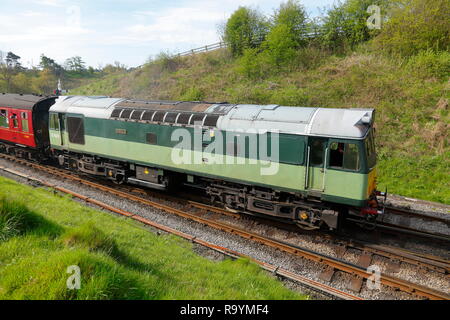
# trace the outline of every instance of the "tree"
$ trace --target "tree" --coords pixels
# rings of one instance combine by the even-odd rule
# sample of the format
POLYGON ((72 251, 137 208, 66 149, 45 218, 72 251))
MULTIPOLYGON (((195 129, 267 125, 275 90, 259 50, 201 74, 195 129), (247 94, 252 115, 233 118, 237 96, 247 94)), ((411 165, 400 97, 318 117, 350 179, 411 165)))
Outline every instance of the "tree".
POLYGON ((68 58, 65 62, 65 66, 67 70, 73 71, 78 73, 82 73, 86 71, 86 65, 85 63, 80 56, 75 56, 71 58, 68 58))
POLYGON ((372 5, 378 5, 381 9, 385 9, 381 12, 385 13, 388 5, 393 0, 347 0, 344 2, 339 2, 331 8, 323 19, 324 21, 322 29, 322 40, 324 44, 333 47, 343 47, 348 46, 353 47, 357 44, 370 39, 379 32, 376 30, 368 30, 367 21, 371 14, 366 11, 372 5))
POLYGON ((448 51, 450 48, 450 2, 446 0, 398 0, 396 5, 391 8, 389 18, 384 25, 379 36, 375 40, 376 45, 380 48, 390 53, 399 54, 405 56, 415 55, 421 51, 426 51, 429 49, 436 51, 448 51))
POLYGON ((256 10, 245 7, 240 7, 231 15, 226 24, 224 30, 223 39, 229 46, 233 55, 238 56, 242 55, 245 48, 254 48, 258 47, 265 37, 268 31, 268 24, 265 17, 256 10))
POLYGON ((15 74, 23 70, 20 61, 20 56, 17 55, 11 52, 8 52, 5 57, 3 53, 4 52, 0 52, 0 77, 5 83, 6 91, 9 92, 11 91, 12 80, 15 74))
POLYGON ((43 54, 39 57, 41 58, 40 62, 39 67, 44 70, 46 69, 51 71, 56 77, 60 78, 62 77, 64 72, 64 68, 52 59, 43 54))
POLYGON ((291 26, 284 24, 279 24, 272 28, 263 45, 263 47, 269 59, 268 59, 271 64, 277 67, 281 67, 286 65, 295 58, 297 42, 298 38, 296 36, 292 31, 291 26))
POLYGON ((24 72, 20 72, 12 78, 11 92, 18 93, 28 93, 32 92, 31 87, 31 80, 29 76, 24 72))
POLYGON ((118 72, 122 72, 127 70, 127 69, 126 65, 122 64, 118 61, 116 61, 115 60, 114 65, 110 64, 108 64, 104 67, 100 69, 103 73, 110 74, 118 72))
MULTIPOLYGON (((308 24, 307 20, 308 18, 304 8, 297 0, 289 0, 286 2, 281 4, 278 10, 276 10, 273 19, 273 27, 276 28, 283 24, 288 30, 291 35, 289 36, 295 43, 297 47, 303 46, 307 42, 308 24)), ((286 30, 282 31, 285 32, 286 30)))
POLYGON ((40 72, 40 75, 32 80, 32 86, 33 90, 37 93, 44 94, 52 94, 55 89, 56 89, 57 85, 57 80, 53 73, 49 70, 48 69, 44 69, 44 70, 40 72))

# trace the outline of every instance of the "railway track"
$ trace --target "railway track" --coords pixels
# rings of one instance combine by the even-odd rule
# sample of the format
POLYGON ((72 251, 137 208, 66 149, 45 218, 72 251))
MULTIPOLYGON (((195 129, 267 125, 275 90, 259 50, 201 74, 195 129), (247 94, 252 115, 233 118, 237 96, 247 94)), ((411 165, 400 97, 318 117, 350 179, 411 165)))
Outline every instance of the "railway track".
MULTIPOLYGON (((194 213, 174 208, 170 206, 143 198, 129 193, 84 179, 79 176, 53 167, 41 165, 6 155, 0 155, 6 159, 12 160, 59 177, 76 181, 85 185, 114 195, 129 200, 135 201, 184 218, 245 238, 302 258, 327 266, 323 273, 324 277, 331 276, 337 271, 341 271, 350 274, 354 277, 353 285, 356 289, 362 285, 363 279, 371 278, 372 274, 367 272, 367 264, 371 259, 371 254, 378 254, 383 256, 399 258, 403 261, 443 273, 449 273, 449 262, 437 259, 431 259, 404 252, 389 252, 384 248, 369 247, 359 244, 353 244, 365 253, 361 255, 358 264, 352 264, 341 259, 321 254, 295 245, 270 238, 239 228, 235 226, 208 218, 201 212, 212 212, 220 214, 235 215, 223 209, 192 201, 188 204, 199 211, 194 213)), ((448 294, 441 292, 391 276, 382 273, 379 281, 383 284, 408 293, 431 299, 450 299, 448 294)), ((162 230, 167 227, 160 226, 137 215, 111 206, 93 199, 42 181, 37 182, 60 191, 71 194, 78 198, 108 210, 125 216, 162 230)), ((281 276, 306 284, 306 279, 300 279, 288 271, 277 267, 268 265, 261 261, 254 261, 264 268, 281 276)), ((325 286, 323 291, 342 299, 357 299, 358 297, 333 291, 338 289, 325 286)), ((244 256, 225 248, 213 249, 214 245, 210 244, 210 248, 223 253, 228 252, 227 255, 244 256)), ((29 176, 4 168, 2 169, 32 180, 38 180, 29 176)), ((318 290, 323 283, 310 281, 308 285, 318 290)), ((182 237, 200 244, 199 239, 194 239, 187 234, 182 237)), ((172 233, 181 235, 174 229, 172 233)))
POLYGON ((388 205, 385 209, 385 213, 398 215, 405 216, 410 218, 412 217, 425 220, 440 222, 442 223, 450 226, 450 220, 441 217, 426 215, 422 214, 411 209, 401 208, 389 206, 388 205))

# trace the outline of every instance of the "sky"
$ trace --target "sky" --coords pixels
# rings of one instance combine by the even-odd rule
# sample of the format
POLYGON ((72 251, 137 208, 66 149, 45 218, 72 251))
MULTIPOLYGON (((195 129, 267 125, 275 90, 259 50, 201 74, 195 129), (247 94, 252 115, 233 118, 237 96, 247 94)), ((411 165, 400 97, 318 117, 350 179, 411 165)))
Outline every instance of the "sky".
MULTIPOLYGON (((80 55, 89 66, 98 67, 118 61, 130 67, 139 66, 162 51, 172 53, 176 53, 202 46, 219 42, 218 25, 225 22, 239 6, 249 6, 257 9, 269 16, 284 0, 112 0, 0 0, 0 51, 6 52, 11 51, 20 56, 23 65, 27 67, 38 65, 42 53, 62 64, 67 58, 80 55)), ((319 15, 320 10, 333 4, 334 0, 300 0, 311 17, 319 15)))

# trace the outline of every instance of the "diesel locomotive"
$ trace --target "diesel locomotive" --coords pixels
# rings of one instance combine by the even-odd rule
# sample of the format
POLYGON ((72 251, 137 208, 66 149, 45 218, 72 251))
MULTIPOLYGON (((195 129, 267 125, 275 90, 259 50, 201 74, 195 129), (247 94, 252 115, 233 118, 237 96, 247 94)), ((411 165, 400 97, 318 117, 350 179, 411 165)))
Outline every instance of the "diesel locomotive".
POLYGON ((63 167, 112 180, 118 183, 130 183, 163 190, 188 186, 200 189, 215 202, 221 202, 230 210, 256 215, 265 215, 293 222, 305 229, 338 228, 342 218, 350 213, 363 221, 373 222, 382 211, 382 205, 377 197, 384 194, 376 191, 376 158, 374 122, 375 114, 374 109, 349 109, 290 107, 275 105, 243 105, 220 103, 173 101, 146 101, 105 97, 64 96, 60 97, 46 97, 30 95, 0 94, 0 151, 40 161, 53 160, 63 167))

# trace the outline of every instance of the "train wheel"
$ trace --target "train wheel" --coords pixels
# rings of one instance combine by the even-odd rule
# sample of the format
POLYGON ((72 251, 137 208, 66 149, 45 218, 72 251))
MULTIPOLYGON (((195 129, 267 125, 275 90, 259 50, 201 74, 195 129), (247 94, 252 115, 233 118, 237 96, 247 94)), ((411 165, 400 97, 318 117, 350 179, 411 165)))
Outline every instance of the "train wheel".
POLYGON ((124 183, 125 181, 126 180, 124 175, 119 174, 115 176, 117 177, 113 180, 115 184, 116 184, 120 185, 124 183))
POLYGON ((360 220, 363 222, 358 224, 361 228, 372 231, 372 230, 376 229, 377 223, 376 219, 378 218, 376 216, 368 215, 367 215, 365 220, 360 220))

